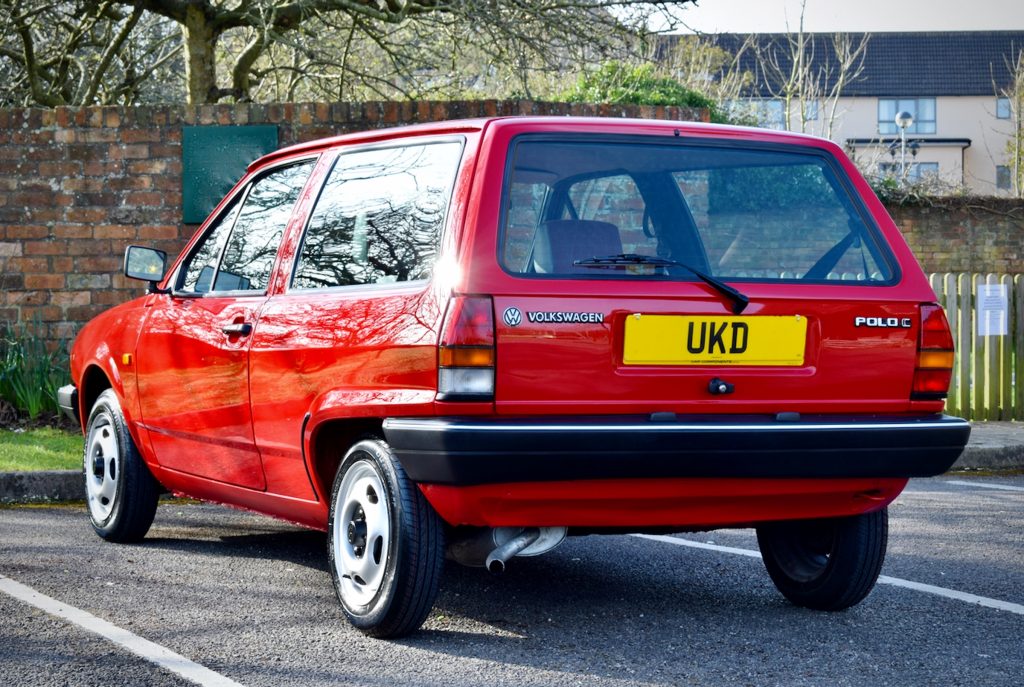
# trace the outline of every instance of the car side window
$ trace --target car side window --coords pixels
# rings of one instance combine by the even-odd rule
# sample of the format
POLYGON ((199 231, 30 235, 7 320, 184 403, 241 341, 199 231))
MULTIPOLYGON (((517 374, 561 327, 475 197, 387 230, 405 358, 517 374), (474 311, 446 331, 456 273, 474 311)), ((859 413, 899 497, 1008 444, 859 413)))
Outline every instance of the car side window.
POLYGON ((268 285, 270 275, 282 236, 299 195, 314 165, 313 160, 273 171, 255 182, 240 209, 217 272, 213 291, 265 291, 268 285))
POLYGON ((240 194, 228 209, 210 229, 183 266, 182 277, 177 290, 184 293, 204 294, 213 291, 265 291, 284 230, 291 216, 296 201, 314 165, 314 160, 277 169, 257 179, 244 194, 240 194))
POLYGON ((353 285, 404 282, 428 277, 435 262, 462 148, 461 142, 444 142, 358 151, 340 155, 326 183, 311 216, 295 271, 292 288, 311 289, 353 285))
POLYGON ((177 290, 192 293, 205 293, 210 291, 212 287, 212 278, 224 247, 236 219, 239 204, 237 196, 227 210, 215 223, 184 267, 184 277, 177 290))

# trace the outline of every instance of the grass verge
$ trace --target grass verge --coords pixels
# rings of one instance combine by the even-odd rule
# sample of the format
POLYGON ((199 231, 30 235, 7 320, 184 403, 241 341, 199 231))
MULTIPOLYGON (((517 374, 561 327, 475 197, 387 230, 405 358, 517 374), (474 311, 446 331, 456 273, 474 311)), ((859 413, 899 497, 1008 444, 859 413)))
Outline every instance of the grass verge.
POLYGON ((81 434, 48 427, 14 431, 0 428, 0 472, 77 469, 81 468, 83 440, 81 434))

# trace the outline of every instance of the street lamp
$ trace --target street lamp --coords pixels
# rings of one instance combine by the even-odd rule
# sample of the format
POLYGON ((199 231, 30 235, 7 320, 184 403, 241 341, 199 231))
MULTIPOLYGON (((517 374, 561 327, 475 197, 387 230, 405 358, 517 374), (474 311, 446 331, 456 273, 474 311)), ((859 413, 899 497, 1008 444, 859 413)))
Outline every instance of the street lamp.
POLYGON ((906 131, 913 123, 913 118, 912 114, 906 111, 900 111, 895 118, 895 124, 900 128, 901 148, 901 180, 906 180, 906 163, 905 159, 906 151, 906 131))

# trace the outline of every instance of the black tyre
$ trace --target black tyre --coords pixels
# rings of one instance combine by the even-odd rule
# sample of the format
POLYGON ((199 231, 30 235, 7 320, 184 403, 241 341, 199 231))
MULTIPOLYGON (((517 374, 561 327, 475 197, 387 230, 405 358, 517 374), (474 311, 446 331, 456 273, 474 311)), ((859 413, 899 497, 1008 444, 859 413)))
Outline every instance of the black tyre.
POLYGON ((415 631, 424 622, 436 598, 444 557, 443 529, 440 518, 411 481, 384 441, 373 439, 358 442, 349 450, 338 469, 332 491, 329 525, 328 549, 329 565, 336 592, 346 616, 353 625, 367 635, 383 638, 399 637, 415 631))
POLYGON ((887 508, 870 513, 846 518, 770 523, 757 528, 758 543, 766 569, 777 588, 789 600, 796 605, 818 610, 837 611, 851 607, 865 598, 874 587, 883 564, 887 543, 888 525, 887 508))
POLYGON ((84 456, 84 473, 87 504, 92 526, 100 537, 112 542, 130 542, 142 540, 154 520, 160 488, 142 459, 126 426, 117 396, 109 389, 100 394, 92 408, 87 426, 84 456))

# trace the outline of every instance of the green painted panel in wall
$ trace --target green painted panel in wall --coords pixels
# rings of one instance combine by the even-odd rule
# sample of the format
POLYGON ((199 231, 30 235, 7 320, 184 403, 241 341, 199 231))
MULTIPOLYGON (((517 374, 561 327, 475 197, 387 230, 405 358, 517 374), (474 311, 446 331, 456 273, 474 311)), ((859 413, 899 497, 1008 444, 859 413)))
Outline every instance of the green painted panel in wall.
POLYGON ((244 173, 248 164, 262 155, 277 149, 278 145, 278 127, 274 125, 255 125, 251 126, 185 126, 182 132, 182 161, 183 223, 196 224, 203 222, 216 205, 244 173))

